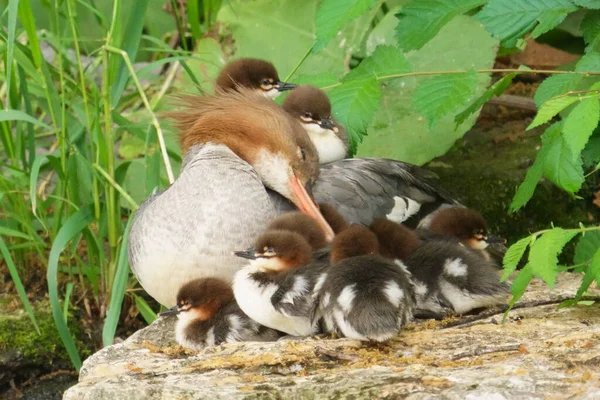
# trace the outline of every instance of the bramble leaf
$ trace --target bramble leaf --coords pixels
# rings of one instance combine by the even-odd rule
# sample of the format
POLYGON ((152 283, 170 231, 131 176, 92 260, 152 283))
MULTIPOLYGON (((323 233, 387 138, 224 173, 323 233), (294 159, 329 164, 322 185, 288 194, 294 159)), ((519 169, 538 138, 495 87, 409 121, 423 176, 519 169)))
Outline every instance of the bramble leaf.
POLYGON ((566 96, 549 100, 542 104, 536 116, 532 122, 527 128, 527 131, 535 127, 542 125, 550 120, 560 112, 570 105, 577 101, 579 97, 573 96, 566 96))
POLYGON ((584 233, 579 240, 576 247, 575 252, 573 263, 577 265, 589 262, 600 247, 600 230, 596 230, 584 233))
POLYGON ((376 0, 323 0, 317 10, 315 23, 316 31, 316 41, 313 48, 314 53, 324 48, 329 42, 344 26, 348 22, 358 17, 376 4, 376 0))
POLYGON ((600 52, 589 52, 584 54, 581 59, 577 62, 576 66, 575 71, 582 72, 600 72, 600 52))
POLYGON ((440 75, 424 81, 416 88, 413 98, 413 102, 418 111, 427 118, 430 127, 434 126, 440 118, 449 113, 456 110, 473 96, 477 83, 477 78, 475 70, 470 70, 466 73, 440 75))
POLYGON ((376 78, 389 75, 401 74, 411 72, 411 67, 405 57, 395 46, 377 46, 372 55, 361 62, 359 66, 350 71, 343 79, 344 83, 355 79, 376 78))
POLYGON ((578 299, 585 293, 591 284, 595 281, 600 281, 600 248, 596 250, 596 251, 589 266, 587 268, 580 287, 577 292, 576 297, 578 299))
POLYGON ((310 85, 321 88, 328 86, 331 86, 338 83, 339 79, 334 74, 325 72, 325 73, 314 74, 306 75, 301 75, 293 79, 293 83, 300 85, 310 85))
POLYGON ((523 256, 527 248, 532 241, 532 238, 529 236, 519 240, 510 247, 505 254, 503 260, 504 271, 500 281, 505 281, 516 269, 519 262, 523 256))
POLYGON ((594 9, 600 9, 600 1, 596 0, 572 0, 576 5, 587 8, 594 9))
POLYGON ((506 47, 514 47, 517 40, 521 38, 535 27, 536 28, 532 34, 535 37, 551 29, 557 25, 570 13, 577 10, 577 7, 572 4, 569 0, 554 0, 550 1, 542 0, 489 0, 488 4, 476 15, 476 18, 481 21, 489 32, 494 36, 500 39, 506 47))
POLYGON ((554 75, 547 78, 542 82, 536 91, 534 98, 536 105, 540 108, 545 102, 554 97, 576 89, 582 80, 582 76, 578 74, 557 74, 559 75, 554 75))
POLYGON ((398 46, 405 51, 420 49, 426 43, 438 34, 441 28, 456 16, 469 11, 486 3, 486 0, 413 0, 405 6, 394 16, 400 20, 396 26, 395 31, 395 35, 398 40, 398 46))
POLYGON ((597 126, 600 119, 600 103, 597 97, 591 97, 583 100, 573 108, 565 120, 563 130, 563 135, 565 143, 574 155, 579 155, 582 151, 597 126))
POLYGON ((529 262, 519 273, 515 278, 512 284, 511 291, 513 297, 510 302, 509 307, 512 307, 522 296, 525 292, 530 282, 534 277, 533 270, 529 262))
POLYGON ((587 45, 586 52, 596 52, 600 51, 600 11, 588 11, 585 15, 580 25, 580 30, 582 31, 584 40, 587 45))
POLYGON ((584 181, 581 156, 578 154, 574 154, 567 146, 563 136, 556 132, 542 135, 542 147, 547 149, 544 162, 544 176, 567 192, 573 194, 579 190, 584 181))
POLYGON ((558 271, 558 256, 561 252, 563 247, 578 233, 566 231, 561 228, 554 228, 543 234, 533 243, 530 250, 528 263, 531 267, 533 273, 543 279, 549 287, 553 288, 555 281, 558 271))

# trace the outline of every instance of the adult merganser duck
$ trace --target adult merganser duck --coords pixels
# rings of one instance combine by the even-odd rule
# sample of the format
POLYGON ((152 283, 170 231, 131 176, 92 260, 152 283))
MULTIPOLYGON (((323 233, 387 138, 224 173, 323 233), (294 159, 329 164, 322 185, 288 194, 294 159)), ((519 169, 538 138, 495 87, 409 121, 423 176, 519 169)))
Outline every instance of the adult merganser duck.
POLYGON ((183 110, 170 114, 180 131, 184 158, 180 175, 174 183, 161 193, 153 196, 141 205, 134 218, 128 244, 130 266, 144 289, 161 304, 171 307, 175 304, 177 292, 182 285, 196 278, 217 277, 229 282, 234 274, 244 263, 232 254, 232 250, 250 246, 274 218, 288 210, 290 201, 303 212, 317 219, 327 238, 333 238, 333 233, 319 212, 314 201, 306 190, 318 176, 318 158, 310 140, 300 126, 296 123, 272 101, 247 89, 238 89, 238 92, 220 93, 214 96, 182 97, 183 110))
MULTIPOLYGON (((354 158, 333 161, 322 165, 320 174, 313 187, 313 195, 318 202, 331 204, 350 223, 358 223, 370 225, 374 218, 385 218, 404 223, 411 227, 416 227, 420 220, 444 204, 453 205, 459 204, 450 194, 433 183, 436 175, 417 166, 394 160, 378 158, 354 158)), ((242 63, 243 59, 226 66, 226 76, 231 76, 240 84, 232 88, 227 81, 225 86, 218 80, 217 85, 225 89, 234 89, 244 86, 257 89, 261 84, 260 71, 270 70, 270 76, 275 77, 273 65, 263 60, 252 59, 252 62, 242 63)), ((287 104, 298 122, 304 111, 297 109, 297 105, 309 105, 313 102, 327 103, 318 108, 319 112, 327 109, 328 98, 320 89, 301 89, 299 94, 292 93, 294 101, 287 104)), ((329 159, 330 155, 321 151, 327 149, 329 135, 310 135, 319 151, 321 161, 329 159), (325 142, 319 142, 320 138, 325 138, 325 142)), ((336 142, 334 153, 339 154, 339 142, 336 142)), ((335 121, 338 128, 338 134, 342 133, 343 127, 335 121)), ((307 109, 311 114, 313 109, 307 109)))
POLYGON ((298 87, 289 94, 285 99, 282 106, 284 110, 294 117, 304 128, 310 137, 318 152, 321 165, 322 164, 344 159, 348 154, 349 143, 347 134, 343 126, 333 119, 331 115, 331 104, 326 94, 321 90, 313 86, 307 85, 298 87))
POLYGON ((376 236, 366 227, 356 225, 348 228, 337 235, 332 243, 331 264, 319 295, 319 306, 317 315, 322 316, 326 331, 337 333, 349 338, 367 341, 385 341, 398 334, 405 325, 411 320, 415 303, 414 289, 408 272, 400 261, 395 262, 379 256, 379 245, 376 236))
POLYGON ((222 70, 217 78, 216 83, 217 87, 226 90, 237 90, 238 87, 243 87, 250 88, 267 97, 273 99, 280 95, 284 91, 296 88, 296 85, 280 81, 277 71, 272 64, 264 60, 249 58, 241 58, 227 64, 222 70))
POLYGON ((275 341, 282 337, 280 333, 272 329, 262 326, 243 313, 236 302, 230 285, 220 279, 212 278, 202 278, 193 280, 182 286, 177 294, 177 305, 170 309, 161 313, 161 315, 170 315, 175 314, 179 317, 176 326, 176 340, 182 346, 194 350, 201 350, 206 346, 218 345, 227 342, 254 341, 275 341))
POLYGON ((249 264, 236 273, 233 282, 234 295, 242 310, 253 319, 266 326, 286 333, 293 336, 308 336, 318 332, 319 328, 318 318, 314 318, 318 294, 327 275, 328 263, 312 261, 312 248, 303 236, 296 232, 280 230, 269 230, 258 238, 253 248, 243 251, 236 251, 236 255, 250 260, 249 264))

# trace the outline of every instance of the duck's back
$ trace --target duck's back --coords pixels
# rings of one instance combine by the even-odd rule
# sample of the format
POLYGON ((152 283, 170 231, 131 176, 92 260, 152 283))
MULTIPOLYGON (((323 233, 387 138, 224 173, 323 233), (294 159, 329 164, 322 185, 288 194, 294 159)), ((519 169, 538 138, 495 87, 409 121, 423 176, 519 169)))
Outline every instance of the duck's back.
POLYGON ((224 146, 208 144, 190 149, 182 167, 182 172, 175 182, 163 192, 148 199, 136 213, 129 237, 128 245, 130 266, 145 290, 163 305, 170 306, 175 304, 175 296, 180 286, 191 279, 214 276, 229 281, 242 264, 242 260, 232 255, 232 251, 250 246, 268 223, 278 212, 254 169, 224 146))

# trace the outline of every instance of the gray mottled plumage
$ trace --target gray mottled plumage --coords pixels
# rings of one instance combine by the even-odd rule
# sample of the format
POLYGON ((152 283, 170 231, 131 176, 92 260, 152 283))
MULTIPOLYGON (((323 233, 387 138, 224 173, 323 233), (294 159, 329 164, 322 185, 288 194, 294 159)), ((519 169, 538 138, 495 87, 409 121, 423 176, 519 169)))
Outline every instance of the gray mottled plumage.
POLYGON ((487 307, 506 302, 509 291, 508 284, 499 282, 499 277, 496 266, 484 257, 471 249, 451 240, 439 240, 433 239, 425 242, 407 258, 405 263, 411 273, 417 296, 417 316, 435 317, 440 318, 451 312, 464 313, 476 308, 487 307))
POLYGON ((186 155, 181 173, 177 180, 164 191, 149 198, 136 213, 129 237, 129 260, 132 270, 146 291, 163 305, 174 306, 176 293, 183 284, 193 279, 212 276, 231 281, 233 274, 244 264, 243 260, 232 255, 233 250, 250 246, 271 220, 284 211, 286 202, 276 193, 267 191, 254 169, 223 145, 206 144, 193 147, 186 155))
POLYGON ((408 273, 401 264, 378 256, 364 255, 345 259, 331 266, 319 297, 319 309, 316 316, 322 317, 325 330, 355 339, 381 341, 386 340, 394 336, 411 320, 416 302, 413 287, 408 273))
POLYGON ((317 202, 331 204, 348 222, 370 225, 374 218, 384 218, 393 210, 395 203, 395 197, 407 198, 421 204, 420 211, 403 223, 415 227, 419 220, 445 203, 457 204, 450 194, 436 185, 432 180, 435 175, 417 166, 394 160, 378 158, 357 158, 343 160, 321 165, 320 175, 313 187, 313 193, 317 202))

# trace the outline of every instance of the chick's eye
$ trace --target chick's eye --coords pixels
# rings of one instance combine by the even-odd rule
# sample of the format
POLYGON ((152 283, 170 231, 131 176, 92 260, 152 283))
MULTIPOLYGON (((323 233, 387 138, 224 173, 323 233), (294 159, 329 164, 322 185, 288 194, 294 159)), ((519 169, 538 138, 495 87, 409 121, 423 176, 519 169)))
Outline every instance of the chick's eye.
POLYGON ((312 116, 313 115, 309 112, 305 112, 304 111, 303 116, 307 118, 311 118, 312 116))
POLYGON ((261 82, 262 85, 269 85, 270 83, 268 79, 263 79, 261 82))
POLYGON ((301 155, 303 161, 306 161, 306 153, 304 149, 300 149, 301 155))

